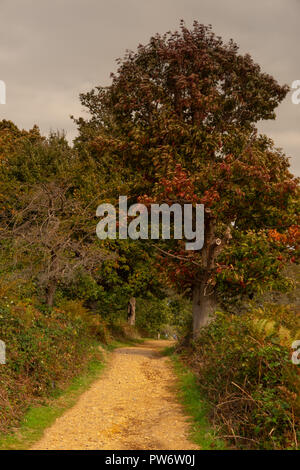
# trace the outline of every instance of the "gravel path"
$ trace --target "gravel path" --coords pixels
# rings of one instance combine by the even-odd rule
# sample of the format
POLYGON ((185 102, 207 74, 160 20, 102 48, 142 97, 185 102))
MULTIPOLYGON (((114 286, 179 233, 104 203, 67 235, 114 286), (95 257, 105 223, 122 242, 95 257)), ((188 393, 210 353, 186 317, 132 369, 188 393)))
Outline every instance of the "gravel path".
POLYGON ((31 448, 34 449, 54 449, 63 450, 75 449, 136 450, 194 450, 199 448, 188 440, 189 426, 188 420, 176 398, 175 390, 176 382, 169 359, 160 355, 160 351, 171 343, 167 341, 147 341, 141 345, 134 347, 121 348, 114 351, 107 367, 101 378, 94 382, 90 389, 82 394, 76 405, 64 413, 51 427, 46 430, 42 439, 31 448))

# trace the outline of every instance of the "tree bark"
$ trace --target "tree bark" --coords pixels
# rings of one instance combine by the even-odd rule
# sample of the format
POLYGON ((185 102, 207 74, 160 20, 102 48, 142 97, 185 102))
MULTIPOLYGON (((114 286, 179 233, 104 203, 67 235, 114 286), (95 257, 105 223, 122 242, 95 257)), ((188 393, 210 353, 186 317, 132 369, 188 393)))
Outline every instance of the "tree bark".
POLYGON ((195 340, 198 336, 201 328, 209 324, 210 321, 213 320, 213 314, 215 313, 217 306, 216 297, 214 291, 208 293, 207 284, 205 281, 195 285, 193 289, 193 303, 192 307, 193 319, 193 336, 195 340))
POLYGON ((50 282, 48 286, 46 292, 46 300, 47 304, 49 307, 53 307, 54 302, 54 298, 56 290, 56 285, 54 282, 50 282))
POLYGON ((131 297, 128 303, 128 314, 127 319, 129 324, 133 326, 135 325, 136 313, 136 301, 135 297, 131 297))

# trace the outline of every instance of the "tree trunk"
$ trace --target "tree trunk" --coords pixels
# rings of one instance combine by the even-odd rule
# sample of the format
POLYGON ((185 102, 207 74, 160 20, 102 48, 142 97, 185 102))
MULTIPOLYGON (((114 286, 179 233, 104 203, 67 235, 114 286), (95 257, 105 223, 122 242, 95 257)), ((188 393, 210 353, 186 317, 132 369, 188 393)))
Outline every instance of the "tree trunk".
POLYGON ((135 325, 136 309, 136 301, 135 297, 131 297, 128 303, 128 313, 127 320, 129 324, 133 326, 135 325))
POLYGON ((216 298, 214 292, 206 292, 207 285, 205 281, 194 286, 193 291, 193 304, 192 308, 193 316, 193 336, 195 340, 199 334, 201 327, 205 326, 213 319, 213 315, 215 311, 217 306, 216 302, 216 298))
POLYGON ((210 208, 205 208, 205 238, 204 245, 202 249, 202 265, 203 271, 202 278, 193 288, 193 335, 194 339, 198 337, 201 327, 206 326, 212 319, 217 307, 215 288, 216 281, 213 274, 216 267, 216 260, 217 258, 231 238, 231 224, 229 224, 225 231, 223 239, 216 238, 216 220, 212 213, 210 208))
POLYGON ((56 290, 56 283, 52 282, 50 282, 46 290, 46 302, 49 307, 53 307, 54 302, 54 298, 56 290))

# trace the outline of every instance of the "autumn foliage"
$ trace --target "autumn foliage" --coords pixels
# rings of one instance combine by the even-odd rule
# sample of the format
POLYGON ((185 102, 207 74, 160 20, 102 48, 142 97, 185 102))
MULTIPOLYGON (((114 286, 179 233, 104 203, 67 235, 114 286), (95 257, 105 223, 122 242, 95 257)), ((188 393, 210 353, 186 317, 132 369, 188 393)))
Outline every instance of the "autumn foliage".
POLYGON ((156 252, 168 283, 194 298, 194 335, 205 324, 218 303, 233 301, 234 297, 251 296, 262 289, 287 288, 289 283, 280 273, 283 264, 278 263, 280 255, 284 257, 285 262, 296 261, 297 251, 296 246, 273 244, 275 229, 284 240, 299 223, 299 182, 289 171, 288 158, 265 136, 258 133, 256 124, 260 119, 275 119, 275 109, 286 95, 289 87, 279 85, 273 77, 264 73, 248 54, 242 56, 233 40, 226 44, 207 27, 195 22, 191 30, 182 23, 180 31, 153 36, 147 45, 140 45, 136 52, 129 52, 118 61, 119 69, 112 76, 112 85, 106 88, 99 87, 81 96, 82 104, 88 108, 91 116, 90 120, 77 119, 80 135, 77 142, 80 148, 87 147, 94 161, 98 164, 112 158, 126 181, 127 190, 132 200, 147 203, 155 202, 204 204, 206 209, 205 222, 205 241, 203 250, 192 254, 182 251, 182 242, 173 240, 158 245, 156 252))

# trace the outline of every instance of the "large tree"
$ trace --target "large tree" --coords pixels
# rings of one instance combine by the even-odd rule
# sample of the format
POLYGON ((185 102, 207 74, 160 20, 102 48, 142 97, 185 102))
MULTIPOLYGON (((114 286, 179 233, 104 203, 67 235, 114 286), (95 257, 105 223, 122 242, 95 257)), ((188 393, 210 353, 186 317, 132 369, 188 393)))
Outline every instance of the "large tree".
POLYGON ((109 87, 99 87, 81 96, 81 100, 91 113, 91 119, 77 119, 80 134, 77 145, 85 145, 91 158, 96 162, 111 161, 111 171, 122 180, 127 178, 131 201, 205 204, 205 237, 203 249, 199 252, 186 252, 182 241, 174 240, 157 246, 160 256, 165 256, 164 272, 169 272, 172 283, 192 294, 194 335, 207 323, 219 300, 233 298, 246 294, 252 296, 257 290, 287 286, 287 281, 279 275, 284 261, 289 256, 294 259, 296 250, 299 192, 298 182, 289 171, 288 160, 281 151, 275 148, 272 141, 257 131, 258 120, 275 118, 275 109, 287 94, 288 87, 279 85, 273 77, 264 73, 248 54, 239 55, 238 46, 231 40, 227 45, 207 27, 195 22, 191 31, 182 23, 179 31, 153 37, 147 45, 140 45, 136 52, 128 52, 122 59, 109 87), (290 243, 280 244, 280 236, 274 237, 275 231, 280 234, 289 229, 294 238, 290 243))

